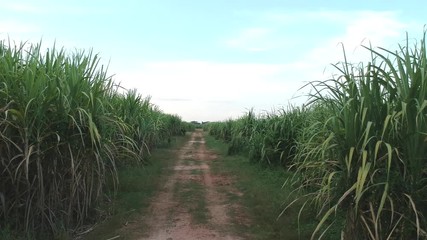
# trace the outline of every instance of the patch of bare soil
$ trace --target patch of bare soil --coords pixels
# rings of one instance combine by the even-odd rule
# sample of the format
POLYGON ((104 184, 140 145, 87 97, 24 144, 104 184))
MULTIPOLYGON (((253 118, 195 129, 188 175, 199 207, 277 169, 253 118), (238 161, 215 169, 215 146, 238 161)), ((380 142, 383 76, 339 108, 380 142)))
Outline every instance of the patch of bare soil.
POLYGON ((166 182, 155 198, 152 200, 148 215, 142 217, 141 221, 129 224, 124 230, 130 234, 130 239, 138 239, 143 240, 147 239, 166 240, 191 240, 202 239, 206 240, 227 239, 245 239, 248 237, 242 236, 237 236, 236 229, 240 223, 246 225, 248 224, 243 208, 229 202, 227 194, 235 194, 239 195, 239 193, 233 186, 233 179, 225 174, 219 175, 212 175, 209 164, 217 158, 216 154, 207 150, 205 144, 203 133, 199 130, 192 133, 191 140, 184 145, 184 147, 177 152, 177 158, 175 163, 171 170, 171 174, 166 182), (194 213, 195 206, 202 216, 205 216, 205 221, 198 220, 194 213), (197 191, 188 186, 198 185, 200 189, 197 191))

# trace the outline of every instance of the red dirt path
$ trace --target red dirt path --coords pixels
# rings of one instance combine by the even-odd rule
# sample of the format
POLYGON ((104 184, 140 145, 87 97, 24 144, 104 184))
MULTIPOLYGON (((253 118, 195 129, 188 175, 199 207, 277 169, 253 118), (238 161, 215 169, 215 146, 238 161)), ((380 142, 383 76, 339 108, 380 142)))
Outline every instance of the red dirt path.
POLYGON ((242 224, 249 224, 241 207, 230 203, 225 192, 231 192, 239 195, 239 193, 233 186, 233 182, 231 177, 225 174, 215 175, 211 174, 211 163, 217 158, 216 154, 211 152, 206 149, 203 132, 199 130, 192 133, 191 138, 181 149, 177 151, 177 158, 172 168, 172 173, 158 193, 153 199, 149 208, 148 215, 144 216, 141 223, 133 223, 125 228, 133 232, 131 239, 174 240, 192 240, 201 239, 205 240, 228 239, 247 239, 247 236, 237 236, 236 229, 237 225, 242 224), (194 199, 194 203, 190 202, 183 202, 186 200, 178 196, 177 191, 183 190, 176 187, 191 182, 203 185, 204 191, 203 199, 194 199), (207 221, 202 223, 195 220, 188 206, 196 205, 198 201, 205 201, 207 221))

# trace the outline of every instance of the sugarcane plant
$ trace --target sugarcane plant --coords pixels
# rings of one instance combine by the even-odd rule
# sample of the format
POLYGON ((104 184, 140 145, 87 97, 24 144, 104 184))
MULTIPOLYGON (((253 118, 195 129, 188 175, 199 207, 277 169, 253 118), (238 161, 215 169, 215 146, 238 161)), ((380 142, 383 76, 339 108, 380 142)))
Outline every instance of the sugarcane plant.
POLYGON ((344 61, 340 64, 334 65, 340 74, 338 78, 311 84, 316 90, 312 97, 312 103, 324 107, 330 115, 326 120, 323 116, 313 123, 316 131, 308 127, 300 143, 294 166, 304 188, 309 190, 310 200, 318 207, 319 223, 313 234, 312 239, 318 239, 333 225, 337 215, 343 215, 345 220, 342 226, 342 239, 425 239, 427 227, 426 217, 427 211, 427 134, 427 66, 425 34, 424 38, 411 49, 408 41, 395 52, 383 48, 375 49, 369 46, 365 47, 371 54, 371 61, 366 64, 353 65, 349 63, 344 53, 344 61))
POLYGON ((65 231, 72 231, 97 216, 95 208, 103 197, 107 178, 117 183, 117 167, 122 164, 143 164, 150 150, 166 138, 179 131, 181 119, 177 116, 165 114, 149 102, 149 98, 143 98, 134 91, 122 91, 107 74, 107 69, 99 63, 99 56, 91 52, 79 51, 69 54, 63 49, 58 50, 55 46, 42 51, 41 44, 24 44, 15 45, 10 42, 0 41, 0 229, 8 229, 25 232, 27 238, 50 238, 65 231))

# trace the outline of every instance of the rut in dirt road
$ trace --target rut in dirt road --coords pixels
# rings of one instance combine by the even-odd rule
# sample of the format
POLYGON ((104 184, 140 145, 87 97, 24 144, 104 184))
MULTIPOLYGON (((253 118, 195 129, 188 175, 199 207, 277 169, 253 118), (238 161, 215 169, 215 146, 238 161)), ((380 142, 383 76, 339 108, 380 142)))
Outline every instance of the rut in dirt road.
POLYGON ((148 216, 144 217, 147 230, 139 239, 187 240, 194 239, 243 239, 243 237, 235 235, 236 222, 230 217, 229 212, 236 208, 227 202, 227 195, 217 187, 221 185, 221 177, 211 175, 210 163, 215 160, 216 155, 206 149, 203 133, 200 129, 192 133, 191 140, 186 143, 178 152, 178 158, 173 167, 172 172, 163 187, 152 201, 148 216))

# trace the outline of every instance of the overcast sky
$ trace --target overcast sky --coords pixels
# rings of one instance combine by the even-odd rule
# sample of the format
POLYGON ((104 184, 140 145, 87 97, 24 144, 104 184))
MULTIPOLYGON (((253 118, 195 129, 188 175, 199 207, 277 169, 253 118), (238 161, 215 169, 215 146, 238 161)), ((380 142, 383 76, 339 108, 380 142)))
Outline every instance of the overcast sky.
POLYGON ((27 1, 15 0, 0 0, 0 39, 10 39, 16 41, 38 42, 43 38, 43 46, 51 47, 54 42, 70 51, 86 49, 100 54, 102 64, 109 65, 109 74, 114 76, 115 81, 128 89, 136 88, 143 96, 152 96, 152 102, 166 112, 180 115, 184 120, 209 121, 223 120, 240 116, 250 108, 260 111, 285 108, 290 104, 303 104, 308 89, 298 90, 307 82, 315 80, 325 80, 335 73, 330 64, 343 60, 340 42, 344 44, 351 62, 362 60, 368 55, 361 44, 397 49, 397 43, 404 43, 406 31, 411 39, 419 39, 427 22, 425 15, 427 4, 423 1, 372 0, 350 1, 335 0, 321 1, 255 0, 126 0, 117 1, 83 0, 64 1, 54 0, 27 1))

